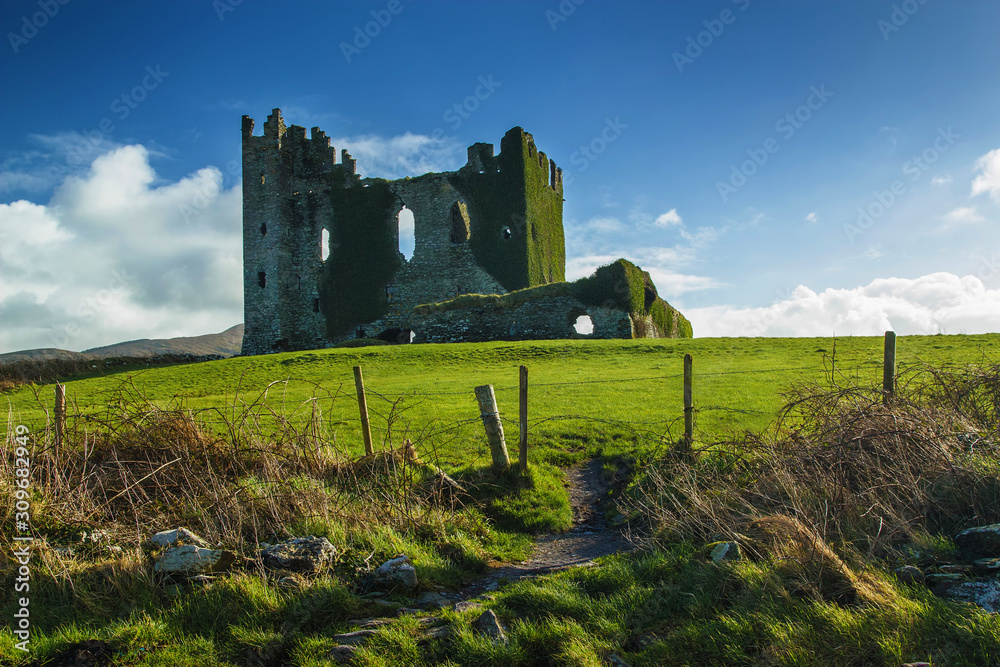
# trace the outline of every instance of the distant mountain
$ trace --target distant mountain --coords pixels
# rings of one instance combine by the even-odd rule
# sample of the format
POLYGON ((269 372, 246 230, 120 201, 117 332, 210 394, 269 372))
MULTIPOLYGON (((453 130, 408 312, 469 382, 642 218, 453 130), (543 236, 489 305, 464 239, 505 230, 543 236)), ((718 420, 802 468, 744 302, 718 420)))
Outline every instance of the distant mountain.
POLYGON ((199 356, 218 355, 224 357, 234 356, 240 352, 243 335, 243 324, 239 324, 220 333, 189 337, 180 337, 169 339, 143 339, 89 349, 81 353, 52 348, 28 350, 0 354, 0 363, 59 360, 66 361, 81 361, 119 357, 145 358, 166 355, 190 355, 199 356))

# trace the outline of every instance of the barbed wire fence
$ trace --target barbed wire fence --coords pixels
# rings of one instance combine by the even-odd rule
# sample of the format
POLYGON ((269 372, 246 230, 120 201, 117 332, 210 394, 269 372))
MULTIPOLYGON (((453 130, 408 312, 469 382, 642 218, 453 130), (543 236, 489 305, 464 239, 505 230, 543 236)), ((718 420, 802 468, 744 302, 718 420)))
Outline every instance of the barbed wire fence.
MULTIPOLYGON (((483 465, 490 456, 483 430, 483 415, 476 412, 472 387, 450 390, 411 390, 384 392, 367 385, 358 396, 347 388, 348 381, 326 386, 318 382, 291 378, 271 382, 254 399, 247 398, 242 376, 232 394, 225 397, 225 405, 187 409, 183 398, 175 397, 159 408, 186 411, 202 427, 219 432, 249 425, 261 432, 277 428, 322 429, 346 451, 356 450, 355 434, 364 428, 364 419, 351 409, 336 409, 339 402, 361 403, 359 396, 370 396, 378 447, 382 451, 400 447, 406 440, 416 444, 422 456, 437 464, 449 460, 472 466, 483 465), (426 419, 418 422, 408 419, 408 413, 423 402, 463 396, 468 399, 470 417, 452 420, 426 419), (311 395, 305 399, 290 397, 289 388, 292 384, 308 385, 311 395)), ((651 444, 653 451, 685 441, 690 448, 693 437, 691 421, 685 424, 683 440, 679 432, 687 405, 663 405, 663 419, 632 419, 585 413, 537 413, 544 401, 533 400, 526 423, 532 440, 553 435, 544 429, 558 424, 597 425, 651 444)), ((68 419, 73 421, 73 432, 99 429, 102 420, 115 408, 121 409, 130 401, 139 406, 157 407, 157 402, 149 399, 130 380, 98 397, 108 412, 102 413, 96 402, 82 410, 73 396, 60 408, 60 396, 65 397, 64 385, 56 385, 56 397, 45 396, 51 385, 36 386, 33 390, 44 417, 36 424, 27 424, 41 439, 43 447, 58 447, 68 419)), ((773 375, 822 370, 812 365, 647 375, 534 382, 527 386, 534 399, 538 391, 612 384, 627 385, 639 394, 650 393, 639 389, 644 384, 684 382, 690 388, 691 379, 764 374, 773 375)), ((520 383, 493 387, 503 410, 496 410, 506 432, 517 433, 522 429, 521 419, 517 415, 517 393, 525 390, 520 383)), ((694 401, 691 415, 719 412, 760 417, 761 410, 694 401)), ((883 365, 883 384, 889 394, 896 374, 895 341, 887 332, 883 365)), ((838 368, 835 356, 824 355, 822 372, 829 382, 836 383, 838 373, 845 378, 844 368, 838 368)), ((14 419, 13 404, 8 407, 8 433, 13 433, 14 419)), ((597 404, 604 395, 594 394, 591 404, 597 404)))

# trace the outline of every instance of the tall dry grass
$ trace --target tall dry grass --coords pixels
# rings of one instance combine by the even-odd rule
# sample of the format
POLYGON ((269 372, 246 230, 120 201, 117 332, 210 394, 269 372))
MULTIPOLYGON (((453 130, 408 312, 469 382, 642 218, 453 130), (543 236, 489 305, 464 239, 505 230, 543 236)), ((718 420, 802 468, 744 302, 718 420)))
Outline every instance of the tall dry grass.
MULTIPOLYGON (((122 544, 138 544, 155 531, 184 525, 215 543, 241 546, 287 536, 294 527, 334 522, 349 527, 381 525, 399 528, 420 527, 440 520, 442 504, 454 509, 456 496, 434 497, 436 468, 422 463, 405 429, 393 428, 399 412, 391 410, 381 452, 359 458, 337 440, 336 428, 323 420, 323 407, 350 397, 317 389, 312 398, 286 411, 282 400, 269 400, 269 393, 281 392, 283 383, 274 383, 251 402, 238 395, 225 409, 193 412, 178 402, 162 407, 148 399, 128 381, 107 397, 104 413, 78 416, 71 408, 62 446, 56 448, 51 427, 32 435, 31 482, 33 495, 32 524, 36 533, 56 535, 101 529, 122 544)), ((0 520, 13 522, 13 422, 0 461, 0 520)))
POLYGON ((668 455, 642 470, 631 503, 650 522, 654 542, 681 539, 706 540, 743 534, 754 521, 777 515, 793 518, 843 553, 848 551, 868 557, 893 557, 935 535, 951 536, 969 526, 1000 522, 1000 453, 997 415, 1000 404, 1000 366, 914 369, 899 378, 896 397, 889 406, 883 405, 881 387, 805 385, 792 390, 776 424, 766 433, 747 433, 707 447, 693 459, 668 455))

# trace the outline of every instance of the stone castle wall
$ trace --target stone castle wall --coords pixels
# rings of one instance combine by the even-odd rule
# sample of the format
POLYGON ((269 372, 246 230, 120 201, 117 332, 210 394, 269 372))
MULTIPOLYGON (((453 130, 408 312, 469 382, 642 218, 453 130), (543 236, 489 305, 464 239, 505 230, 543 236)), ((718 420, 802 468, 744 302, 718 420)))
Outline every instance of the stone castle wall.
POLYGON ((287 126, 276 108, 263 125, 263 136, 253 136, 254 121, 244 115, 242 130, 243 163, 244 355, 326 347, 357 336, 390 338, 395 342, 426 341, 520 339, 577 337, 573 324, 579 314, 590 314, 597 338, 628 338, 645 335, 670 335, 645 322, 643 314, 615 308, 589 308, 570 296, 540 298, 508 309, 488 307, 417 313, 415 307, 472 294, 502 294, 565 281, 565 245, 562 222, 563 172, 536 147, 532 136, 517 126, 504 134, 498 156, 492 144, 478 143, 468 148, 468 163, 456 172, 435 173, 392 181, 359 177, 350 154, 342 149, 340 163, 329 138, 320 129, 287 126), (399 251, 399 212, 405 207, 414 213, 415 249, 409 261, 399 251))

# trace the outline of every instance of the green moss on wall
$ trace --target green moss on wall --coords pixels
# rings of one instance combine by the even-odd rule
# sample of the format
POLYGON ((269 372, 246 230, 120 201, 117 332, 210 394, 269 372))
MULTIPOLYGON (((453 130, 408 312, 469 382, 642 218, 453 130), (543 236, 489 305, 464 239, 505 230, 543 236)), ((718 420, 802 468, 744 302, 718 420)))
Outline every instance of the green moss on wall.
POLYGON ((384 179, 370 181, 368 187, 362 186, 358 179, 346 176, 338 170, 332 178, 330 197, 333 208, 333 228, 329 230, 331 251, 324 266, 320 286, 320 307, 327 324, 327 335, 332 338, 352 333, 356 326, 379 319, 389 311, 385 286, 390 283, 401 265, 398 250, 397 200, 384 179))
POLYGON ((451 183, 461 194, 468 206, 471 221, 469 242, 476 261, 508 291, 512 291, 565 280, 565 246, 562 223, 562 191, 549 187, 549 165, 544 156, 540 162, 532 139, 519 126, 506 133, 501 143, 501 154, 490 160, 484 160, 484 173, 463 169, 450 178, 451 183))
POLYGON ((614 263, 599 268, 594 274, 571 283, 559 282, 519 290, 500 295, 467 294, 442 302, 417 306, 414 311, 421 314, 476 307, 512 308, 529 301, 546 297, 571 296, 587 306, 619 309, 630 313, 640 328, 644 325, 645 318, 650 317, 663 336, 677 338, 690 338, 694 336, 690 322, 668 303, 659 297, 649 274, 627 260, 620 259, 614 263))
POLYGON ((598 268, 592 276, 583 278, 574 283, 577 298, 587 305, 620 308, 642 318, 649 316, 662 333, 670 337, 689 338, 693 336, 690 322, 679 312, 658 296, 649 273, 623 258, 611 264, 598 268))

